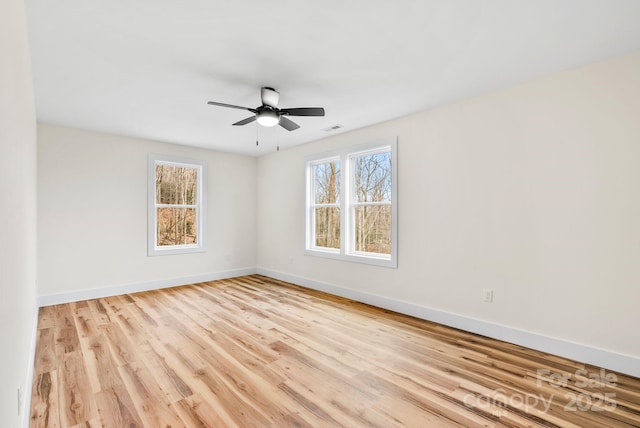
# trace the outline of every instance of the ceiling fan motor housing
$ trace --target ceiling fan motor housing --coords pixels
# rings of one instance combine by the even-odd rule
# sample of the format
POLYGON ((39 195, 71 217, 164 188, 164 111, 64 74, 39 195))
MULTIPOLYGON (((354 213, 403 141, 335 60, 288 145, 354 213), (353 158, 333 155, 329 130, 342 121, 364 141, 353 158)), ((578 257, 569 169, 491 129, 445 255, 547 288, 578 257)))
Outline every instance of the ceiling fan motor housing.
POLYGON ((263 105, 267 105, 275 108, 278 104, 279 100, 279 92, 274 89, 270 87, 261 87, 261 99, 263 105))

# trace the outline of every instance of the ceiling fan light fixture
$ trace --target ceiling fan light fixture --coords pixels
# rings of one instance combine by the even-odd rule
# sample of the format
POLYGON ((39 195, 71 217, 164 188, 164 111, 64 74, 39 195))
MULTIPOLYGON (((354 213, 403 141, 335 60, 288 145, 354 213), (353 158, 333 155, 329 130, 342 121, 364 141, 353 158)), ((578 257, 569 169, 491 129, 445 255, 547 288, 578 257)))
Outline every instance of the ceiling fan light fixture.
POLYGON ((265 109, 257 113, 256 117, 259 124, 266 127, 270 127, 274 126, 278 124, 280 120, 280 115, 275 111, 271 109, 265 109))

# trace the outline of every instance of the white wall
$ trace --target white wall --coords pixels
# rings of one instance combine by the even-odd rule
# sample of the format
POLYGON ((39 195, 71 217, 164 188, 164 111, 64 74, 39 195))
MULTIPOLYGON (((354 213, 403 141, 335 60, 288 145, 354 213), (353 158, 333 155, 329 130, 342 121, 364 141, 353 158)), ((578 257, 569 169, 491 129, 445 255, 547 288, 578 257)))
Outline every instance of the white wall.
MULTIPOLYGON (((521 332, 561 339, 630 358, 640 376, 640 164, 640 52, 413 115, 351 132, 258 159, 258 261, 261 271, 308 284, 321 283, 350 294, 406 303, 482 321, 521 332), (304 156, 393 136, 398 136, 399 188, 399 268, 388 269, 304 255, 304 156), (494 289, 494 304, 482 303, 482 288, 494 289)), ((559 348, 546 350, 568 354, 559 348)))
POLYGON ((42 124, 38 128, 38 291, 40 296, 65 294, 64 301, 71 294, 81 298, 95 294, 78 293, 93 289, 104 289, 107 294, 116 291, 114 287, 145 284, 151 286, 193 282, 203 278, 256 265, 256 159, 213 151, 42 124), (208 250, 203 253, 147 257, 147 157, 150 152, 204 160, 208 163, 208 250))
POLYGON ((30 357, 36 308, 36 129, 32 81, 23 0, 9 0, 0 2, 0 414, 1 426, 19 427, 17 388, 21 387, 23 398, 28 394, 32 361, 30 357))

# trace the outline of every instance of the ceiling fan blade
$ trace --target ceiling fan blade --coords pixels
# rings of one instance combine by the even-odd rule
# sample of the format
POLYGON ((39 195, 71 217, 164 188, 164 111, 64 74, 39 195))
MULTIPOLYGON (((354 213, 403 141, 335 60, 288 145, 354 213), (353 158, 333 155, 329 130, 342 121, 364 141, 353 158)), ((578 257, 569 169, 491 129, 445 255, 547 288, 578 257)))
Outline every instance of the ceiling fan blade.
POLYGON ((245 119, 232 124, 232 125, 236 126, 240 126, 245 125, 252 122, 256 120, 256 116, 252 116, 245 119))
POLYGON ((280 119, 279 125, 289 131, 297 130, 300 126, 294 122, 290 120, 285 117, 281 116, 280 119))
POLYGON ((293 116, 324 116, 325 114, 324 108, 318 107, 312 107, 314 108, 308 107, 310 108, 288 108, 280 109, 281 114, 293 116))
POLYGON ((256 109, 254 109, 246 107, 234 105, 222 103, 211 101, 210 101, 206 104, 224 107, 233 108, 238 109, 252 111, 250 112, 256 113, 256 109))
POLYGON ((279 101, 279 92, 272 88, 268 87, 261 87, 261 99, 263 105, 267 105, 276 108, 279 101))

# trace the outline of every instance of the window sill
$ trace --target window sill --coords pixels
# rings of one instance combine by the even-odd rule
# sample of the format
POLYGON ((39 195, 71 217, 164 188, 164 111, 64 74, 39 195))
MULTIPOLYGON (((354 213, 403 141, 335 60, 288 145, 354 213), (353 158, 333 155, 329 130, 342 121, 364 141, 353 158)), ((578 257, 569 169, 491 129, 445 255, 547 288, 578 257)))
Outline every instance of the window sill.
POLYGON ((206 249, 199 245, 185 245, 183 246, 173 246, 165 248, 157 247, 153 249, 149 249, 148 254, 149 257, 168 255, 182 254, 197 253, 201 253, 206 251, 206 249))
POLYGON ((365 264, 389 268, 397 268, 397 260, 394 260, 391 256, 377 255, 373 253, 364 253, 342 254, 338 251, 334 251, 318 249, 306 249, 304 253, 305 255, 328 258, 336 260, 365 264))

